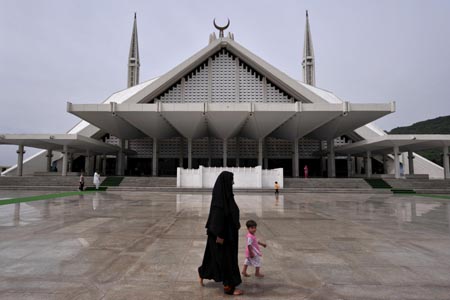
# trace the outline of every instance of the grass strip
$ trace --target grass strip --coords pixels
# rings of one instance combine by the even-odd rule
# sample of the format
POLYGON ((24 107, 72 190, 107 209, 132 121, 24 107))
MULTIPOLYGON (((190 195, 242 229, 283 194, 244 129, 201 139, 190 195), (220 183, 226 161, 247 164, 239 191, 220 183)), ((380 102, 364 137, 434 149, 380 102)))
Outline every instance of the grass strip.
POLYGON ((387 182, 380 178, 374 178, 368 179, 370 178, 364 178, 364 179, 372 188, 381 189, 386 189, 393 188, 387 182))
POLYGON ((35 196, 31 196, 18 198, 13 198, 4 200, 0 200, 0 205, 5 205, 9 204, 27 202, 43 200, 58 198, 66 197, 68 196, 81 195, 94 192, 95 191, 74 191, 72 192, 67 192, 52 194, 48 194, 35 196))
POLYGON ((105 187, 112 186, 119 186, 122 181, 125 178, 122 176, 108 176, 101 184, 100 186, 107 186, 105 187))
POLYGON ((415 194, 417 193, 413 190, 409 189, 400 189, 394 188, 390 190, 392 191, 391 192, 395 194, 415 194))
MULTIPOLYGON (((86 191, 96 191, 96 188, 94 187, 87 187, 83 190, 86 191)), ((106 191, 108 187, 102 186, 101 185, 97 191, 106 191)))
POLYGON ((440 194, 442 195, 436 194, 416 194, 416 196, 429 197, 431 198, 444 199, 450 200, 450 195, 444 195, 440 194))

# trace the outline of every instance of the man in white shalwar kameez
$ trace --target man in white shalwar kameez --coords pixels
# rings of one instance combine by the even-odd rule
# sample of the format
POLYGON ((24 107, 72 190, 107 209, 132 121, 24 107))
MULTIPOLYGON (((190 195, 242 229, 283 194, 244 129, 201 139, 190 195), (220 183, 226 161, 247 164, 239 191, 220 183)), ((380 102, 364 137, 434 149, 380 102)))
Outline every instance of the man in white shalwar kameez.
POLYGON ((96 171, 94 174, 93 178, 93 182, 96 187, 96 190, 100 189, 99 188, 100 182, 100 174, 96 171))

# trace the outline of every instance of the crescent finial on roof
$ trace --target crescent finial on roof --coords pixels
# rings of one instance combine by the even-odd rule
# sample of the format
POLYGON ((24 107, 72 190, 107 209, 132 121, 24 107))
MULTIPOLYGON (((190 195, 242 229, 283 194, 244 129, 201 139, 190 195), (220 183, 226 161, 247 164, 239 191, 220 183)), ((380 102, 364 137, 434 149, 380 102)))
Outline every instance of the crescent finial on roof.
POLYGON ((230 22, 229 18, 227 18, 228 20, 226 25, 224 26, 218 26, 215 21, 215 19, 214 17, 213 23, 215 27, 215 28, 219 30, 219 38, 225 37, 224 36, 224 30, 225 30, 229 27, 230 23, 230 22))

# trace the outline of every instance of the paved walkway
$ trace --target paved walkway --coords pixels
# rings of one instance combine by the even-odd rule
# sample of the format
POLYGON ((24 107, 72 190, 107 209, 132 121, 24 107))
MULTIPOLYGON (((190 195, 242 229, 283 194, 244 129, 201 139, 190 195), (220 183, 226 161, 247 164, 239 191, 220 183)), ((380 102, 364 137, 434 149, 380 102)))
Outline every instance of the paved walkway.
MULTIPOLYGON (((201 261, 205 245, 205 233, 204 226, 209 209, 210 195, 136 192, 101 192, 86 195, 0 206, 0 299, 234 299, 221 293, 221 284, 209 282, 202 288, 198 286, 196 270, 201 261)), ((241 194, 235 196, 241 209, 241 224, 251 218, 258 222, 258 237, 268 243, 268 248, 263 249, 265 279, 244 278, 243 288, 247 294, 239 299, 450 299, 450 201, 414 196, 395 196, 387 194, 312 194, 302 193, 282 195, 277 199, 272 195, 241 194)), ((245 228, 241 232, 240 261, 243 262, 245 228)), ((6 197, 18 196, 10 191, 6 197)))

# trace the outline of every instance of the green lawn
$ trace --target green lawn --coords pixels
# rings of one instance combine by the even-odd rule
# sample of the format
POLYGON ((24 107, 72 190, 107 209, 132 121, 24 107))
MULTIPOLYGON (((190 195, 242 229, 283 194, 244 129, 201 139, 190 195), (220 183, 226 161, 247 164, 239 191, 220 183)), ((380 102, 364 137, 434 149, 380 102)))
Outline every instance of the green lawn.
POLYGON ((27 202, 43 200, 72 196, 77 195, 83 195, 83 194, 95 192, 95 190, 91 191, 80 191, 66 192, 50 194, 34 196, 23 197, 19 198, 14 198, 2 200, 0 200, 0 205, 3 205, 16 203, 27 202))

